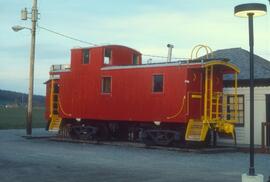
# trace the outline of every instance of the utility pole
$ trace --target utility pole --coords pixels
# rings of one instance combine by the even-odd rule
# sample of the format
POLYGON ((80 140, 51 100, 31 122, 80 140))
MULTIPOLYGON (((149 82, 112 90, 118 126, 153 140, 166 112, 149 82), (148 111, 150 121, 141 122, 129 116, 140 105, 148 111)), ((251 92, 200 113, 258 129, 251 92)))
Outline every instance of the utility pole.
POLYGON ((12 27, 12 30, 16 32, 17 32, 23 29, 29 29, 31 32, 31 42, 30 57, 29 76, 28 98, 27 109, 26 128, 26 132, 27 136, 31 136, 32 134, 32 120, 33 100, 33 95, 34 75, 34 69, 35 53, 35 49, 36 29, 36 24, 38 20, 37 0, 33 0, 32 3, 32 8, 31 13, 29 13, 27 12, 27 8, 22 9, 21 12, 21 20, 25 20, 29 19, 28 14, 32 14, 30 18, 32 22, 32 28, 25 27, 17 25, 12 27))
POLYGON ((35 46, 36 30, 36 26, 38 13, 37 6, 37 0, 33 0, 32 10, 31 17, 32 22, 31 35, 31 40, 30 59, 29 76, 29 80, 28 97, 27 116, 26 131, 27 135, 31 135, 32 133, 32 119, 33 101, 33 97, 34 71, 35 52, 35 46))

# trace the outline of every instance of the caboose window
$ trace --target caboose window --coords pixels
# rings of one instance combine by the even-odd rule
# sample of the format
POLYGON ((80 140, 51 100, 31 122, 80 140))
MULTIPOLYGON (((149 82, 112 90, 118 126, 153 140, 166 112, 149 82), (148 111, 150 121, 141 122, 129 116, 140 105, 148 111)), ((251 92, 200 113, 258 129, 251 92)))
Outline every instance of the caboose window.
POLYGON ((85 64, 89 64, 89 57, 90 59, 89 49, 83 49, 83 56, 82 63, 85 64))
POLYGON ((104 58, 104 64, 111 64, 111 56, 112 52, 111 49, 105 49, 104 58))
POLYGON ((138 55, 134 54, 133 55, 133 60, 132 64, 135 65, 137 65, 139 62, 138 55))
POLYGON ((163 75, 153 75, 153 92, 163 92, 163 75))
MULTIPOLYGON (((244 126, 244 106, 245 108, 244 103, 244 95, 237 95, 237 99, 238 103, 236 107, 237 107, 236 109, 238 113, 238 116, 237 117, 238 121, 236 125, 237 126, 244 126)), ((235 101, 235 97, 233 96, 228 96, 227 99, 228 104, 227 109, 227 118, 228 120, 233 119, 234 115, 234 107, 235 107, 234 103, 235 101)))
POLYGON ((102 93, 111 93, 111 77, 103 77, 102 80, 102 93))

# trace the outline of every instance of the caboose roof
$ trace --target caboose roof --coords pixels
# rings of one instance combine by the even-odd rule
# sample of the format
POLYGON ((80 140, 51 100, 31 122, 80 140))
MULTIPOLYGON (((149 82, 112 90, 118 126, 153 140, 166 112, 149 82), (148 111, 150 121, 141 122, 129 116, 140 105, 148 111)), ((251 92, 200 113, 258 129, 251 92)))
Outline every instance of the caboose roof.
POLYGON ((232 73, 237 72, 238 74, 239 70, 238 67, 230 63, 228 59, 218 58, 214 58, 216 59, 204 59, 188 60, 184 60, 172 62, 151 63, 150 63, 139 65, 125 65, 109 66, 105 66, 100 69, 103 70, 111 70, 130 69, 136 69, 140 68, 142 69, 147 68, 162 67, 160 68, 175 66, 189 66, 189 68, 199 68, 213 66, 213 65, 218 66, 224 70, 227 70, 228 73, 232 73))

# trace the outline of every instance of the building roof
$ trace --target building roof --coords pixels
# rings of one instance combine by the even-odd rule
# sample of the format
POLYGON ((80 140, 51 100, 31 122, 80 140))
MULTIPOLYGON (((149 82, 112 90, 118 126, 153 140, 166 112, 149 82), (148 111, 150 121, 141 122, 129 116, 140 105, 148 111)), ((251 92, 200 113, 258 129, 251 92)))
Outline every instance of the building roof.
MULTIPOLYGON (((247 80, 250 78, 249 55, 249 51, 246 50, 241 48, 229 48, 231 49, 226 49, 218 50, 213 52, 213 56, 216 58, 226 58, 230 59, 230 63, 234 64, 239 67, 240 71, 240 73, 238 76, 238 80, 247 80)), ((255 80, 262 80, 269 79, 270 81, 270 61, 267 60, 257 55, 254 55, 254 76, 255 80)), ((229 77, 225 77, 225 80, 230 80, 233 78, 228 76, 229 77)))

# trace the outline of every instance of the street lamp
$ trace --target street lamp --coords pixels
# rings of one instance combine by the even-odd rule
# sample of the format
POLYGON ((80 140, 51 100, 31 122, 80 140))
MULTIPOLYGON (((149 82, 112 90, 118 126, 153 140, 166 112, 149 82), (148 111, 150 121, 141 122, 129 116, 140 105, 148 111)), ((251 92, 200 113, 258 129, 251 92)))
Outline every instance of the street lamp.
MULTIPOLYGON (((31 14, 32 26, 32 28, 23 27, 18 25, 12 27, 13 31, 17 32, 23 29, 27 29, 31 30, 31 42, 30 57, 29 76, 29 80, 28 97, 27 112, 26 131, 27 136, 31 136, 32 134, 32 119, 33 99, 33 93, 34 75, 34 71, 35 51, 35 46, 36 28, 36 24, 38 19, 37 0, 33 0, 32 11, 32 12, 28 14, 31 14)), ((21 11, 21 19, 23 20, 27 20, 28 17, 27 16, 28 13, 26 8, 21 11)))
POLYGON ((17 25, 15 26, 13 26, 12 29, 13 31, 17 32, 23 29, 24 29, 24 27, 17 25))
POLYGON ((267 13, 267 9, 266 5, 258 3, 250 3, 248 4, 243 4, 239 5, 234 8, 234 12, 235 16, 246 18, 248 18, 249 24, 249 35, 250 57, 250 160, 249 173, 248 175, 244 174, 242 177, 242 181, 263 181, 263 176, 261 175, 255 175, 254 160, 254 44, 253 21, 253 17, 262 16, 266 14, 267 13))
POLYGON ((16 25, 12 27, 12 29, 15 33, 16 32, 20 31, 24 29, 28 29, 31 30, 31 28, 25 27, 18 25, 16 25))

